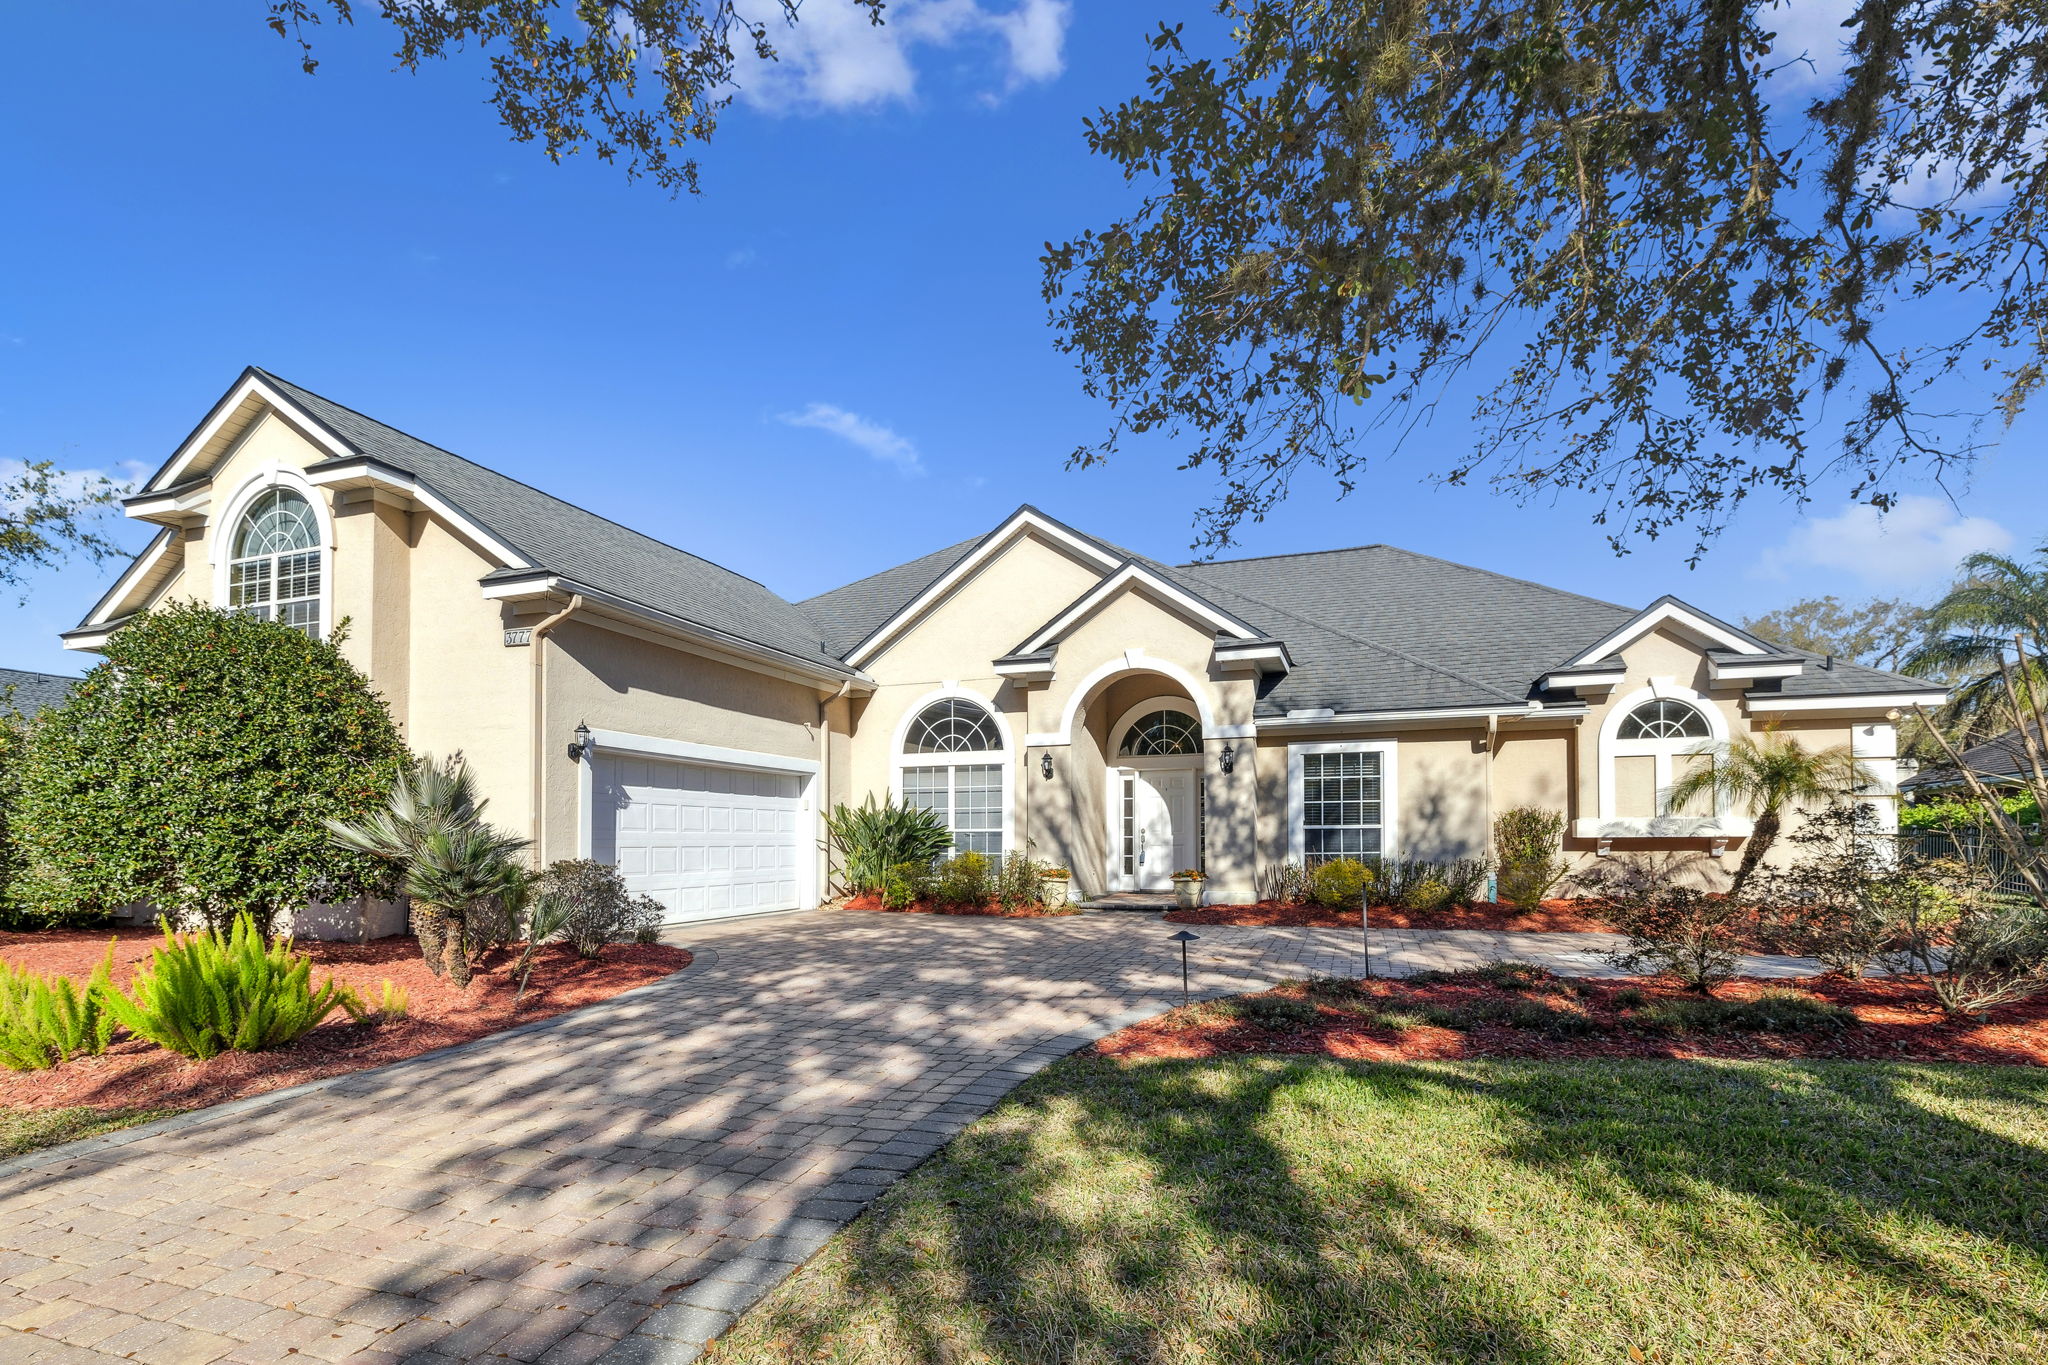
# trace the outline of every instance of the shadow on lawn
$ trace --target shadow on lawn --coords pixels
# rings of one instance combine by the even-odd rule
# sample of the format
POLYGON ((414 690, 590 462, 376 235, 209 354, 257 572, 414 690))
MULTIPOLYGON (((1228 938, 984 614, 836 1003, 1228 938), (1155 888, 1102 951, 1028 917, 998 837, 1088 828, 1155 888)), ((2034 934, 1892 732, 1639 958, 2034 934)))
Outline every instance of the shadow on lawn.
MULTIPOLYGON (((985 1350, 1004 1362, 1211 1360, 1252 1363, 1375 1360, 1538 1362, 1587 1359, 1594 1347, 1561 1333, 1543 1296, 1464 1261, 1496 1234, 1444 1212, 1458 1201, 1423 1197, 1395 1162, 1352 1172, 1344 1154, 1301 1137, 1350 1120, 1401 1122, 1406 1105, 1454 1099, 1494 1114, 1505 1144, 1487 1151, 1588 1202, 1603 1233, 1630 1239, 1623 1252, 1672 1269, 1674 1237, 1686 1238, 1685 1262, 1708 1257, 1768 1274, 1777 1255, 1834 1263, 1807 1284, 1822 1299, 1857 1276, 1887 1283, 1893 1303, 1940 1298, 1952 1310, 1992 1319, 2015 1341, 2048 1325, 2022 1286, 1994 1302, 1879 1225, 1904 1218, 2002 1244, 2038 1286, 2048 1282, 2048 1153, 1930 1109, 1912 1090, 2048 1106, 2048 1075, 1952 1067, 1732 1064, 1685 1062, 1370 1065, 1269 1058, 1224 1067, 1198 1061, 1119 1065, 1083 1058, 1026 1087, 999 1116, 960 1138, 942 1161, 849 1230, 843 1248, 847 1297, 891 1319, 896 1357, 939 1365, 985 1350), (1142 1178, 1091 1201, 1060 1152, 1085 1144, 1141 1164, 1142 1178), (1770 1236, 1746 1239, 1718 1225, 1729 1197, 1763 1208, 1770 1236), (1277 1125, 1296 1131, 1284 1146, 1265 1135, 1277 1125)), ((720 1363, 831 1358, 830 1340, 848 1331, 842 1308, 785 1294, 758 1309, 746 1335, 778 1348, 715 1353, 720 1363)), ((1823 1323, 1833 1306, 1817 1301, 1804 1307, 1823 1323)))

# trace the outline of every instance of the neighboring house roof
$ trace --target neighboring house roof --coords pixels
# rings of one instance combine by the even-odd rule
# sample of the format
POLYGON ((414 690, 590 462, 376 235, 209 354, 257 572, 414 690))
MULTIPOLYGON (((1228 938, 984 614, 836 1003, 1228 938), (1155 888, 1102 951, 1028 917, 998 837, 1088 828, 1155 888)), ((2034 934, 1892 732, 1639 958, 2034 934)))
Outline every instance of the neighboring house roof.
POLYGON ((0 668, 0 712, 10 708, 23 716, 32 717, 42 710, 62 704, 81 678, 5 668, 0 668))
POLYGON ((256 371, 351 449, 417 478, 528 559, 532 567, 497 571, 492 577, 524 575, 538 568, 642 606, 829 668, 844 668, 807 615, 760 583, 578 507, 361 414, 267 372, 256 371))
MULTIPOLYGON (((1962 766, 1987 781, 2021 781, 2032 777, 2031 763, 2020 730, 2016 728, 1987 741, 1962 750, 1959 756, 1962 766)), ((1929 765, 1900 783, 1901 790, 1910 790, 1954 786, 1964 781, 1961 770, 1954 764, 1929 765)))

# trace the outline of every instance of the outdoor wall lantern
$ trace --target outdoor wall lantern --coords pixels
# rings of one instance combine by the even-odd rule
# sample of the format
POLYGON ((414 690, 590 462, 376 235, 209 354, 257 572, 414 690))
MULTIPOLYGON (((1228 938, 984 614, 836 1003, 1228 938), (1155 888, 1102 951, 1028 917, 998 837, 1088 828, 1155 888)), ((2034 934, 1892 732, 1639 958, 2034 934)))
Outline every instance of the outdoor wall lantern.
POLYGON ((1234 769, 1235 757, 1233 745, 1226 743, 1219 754, 1219 764, 1221 772, 1226 775, 1231 774, 1234 769))
POLYGON ((1049 780, 1053 776, 1054 766, 1051 755, 1049 751, 1041 753, 1040 764, 1041 772, 1044 778, 1049 780))
POLYGON ((575 740, 567 748, 567 755, 573 761, 580 761, 592 750, 592 735, 586 723, 579 722, 575 732, 575 740))

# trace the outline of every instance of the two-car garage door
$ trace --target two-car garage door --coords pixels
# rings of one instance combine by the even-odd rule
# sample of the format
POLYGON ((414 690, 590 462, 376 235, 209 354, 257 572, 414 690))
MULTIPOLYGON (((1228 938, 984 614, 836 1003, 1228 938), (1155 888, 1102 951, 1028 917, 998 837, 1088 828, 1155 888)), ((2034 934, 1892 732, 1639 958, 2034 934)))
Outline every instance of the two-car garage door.
POLYGON ((599 754, 593 770, 592 857, 617 864, 630 890, 661 902, 671 923, 798 908, 803 776, 665 758, 599 754))

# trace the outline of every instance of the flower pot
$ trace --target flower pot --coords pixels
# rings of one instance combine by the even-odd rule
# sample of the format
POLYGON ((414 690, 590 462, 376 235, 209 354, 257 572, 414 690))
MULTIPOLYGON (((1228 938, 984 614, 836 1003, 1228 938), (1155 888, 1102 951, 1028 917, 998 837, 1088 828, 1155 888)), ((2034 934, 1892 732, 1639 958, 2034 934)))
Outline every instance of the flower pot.
POLYGON ((1188 909, 1200 908, 1204 883, 1201 879, 1187 878, 1176 878, 1173 882, 1176 897, 1179 908, 1188 909))
POLYGON ((1045 876, 1040 879, 1041 892, 1045 904, 1051 908, 1065 907, 1071 903, 1071 883, 1069 878, 1045 876))

